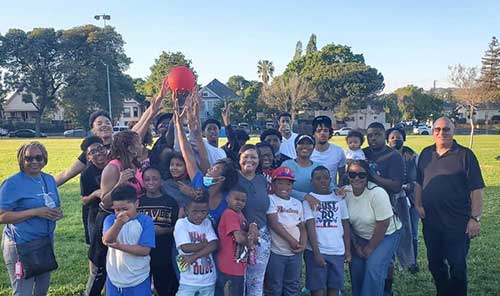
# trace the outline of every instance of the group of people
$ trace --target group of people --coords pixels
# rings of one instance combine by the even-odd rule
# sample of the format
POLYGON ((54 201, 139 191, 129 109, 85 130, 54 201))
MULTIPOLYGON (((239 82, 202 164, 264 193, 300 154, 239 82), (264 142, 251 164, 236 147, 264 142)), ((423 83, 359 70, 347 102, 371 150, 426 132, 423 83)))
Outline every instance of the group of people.
POLYGON ((329 142, 333 132, 331 118, 319 115, 312 121, 312 135, 294 133, 290 113, 279 114, 279 128, 264 130, 257 145, 247 144, 248 134, 231 128, 229 106, 221 114, 229 141, 219 148, 219 133, 222 125, 216 118, 200 122, 200 97, 194 91, 182 107, 173 97, 173 113, 159 115, 164 89, 131 130, 112 134, 112 121, 105 112, 92 113, 89 122, 94 135, 84 139, 81 146, 82 153, 70 168, 55 178, 42 171, 49 158, 44 146, 36 141, 25 144, 18 151, 19 172, 5 180, 0 189, 0 223, 6 224, 2 240, 3 254, 14 295, 45 295, 48 290, 52 268, 43 269, 28 278, 24 272, 28 263, 20 253, 21 245, 46 238, 53 244, 56 221, 63 217, 57 187, 80 173, 82 211, 85 239, 88 245, 89 275, 85 295, 100 295, 105 287, 106 295, 151 295, 152 290, 158 295, 298 295, 301 291, 302 264, 305 263, 305 288, 313 295, 340 295, 345 283, 344 263, 348 263, 353 295, 391 295, 395 261, 412 272, 417 272, 418 224, 421 217, 429 265, 439 295, 467 295, 466 260, 470 238, 479 235, 483 182, 477 160, 472 152, 453 141, 454 126, 448 118, 438 118, 433 127, 434 145, 425 148, 419 156, 404 144, 406 137, 404 130, 394 128, 386 130, 383 124, 374 122, 366 130, 367 148, 362 148, 366 135, 355 129, 346 136, 347 151, 329 142), (152 148, 148 150, 150 126, 156 118, 155 127, 161 135, 152 148))

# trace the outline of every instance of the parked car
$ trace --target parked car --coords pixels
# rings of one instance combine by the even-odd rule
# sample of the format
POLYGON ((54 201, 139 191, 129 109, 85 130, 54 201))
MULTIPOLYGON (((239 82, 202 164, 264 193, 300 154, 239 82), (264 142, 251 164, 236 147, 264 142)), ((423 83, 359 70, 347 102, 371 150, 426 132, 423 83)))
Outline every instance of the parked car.
POLYGON ((66 137, 73 137, 82 138, 86 136, 86 131, 85 131, 82 129, 70 129, 72 130, 68 130, 64 131, 63 135, 66 137))
POLYGON ((424 124, 421 124, 414 126, 413 130, 413 134, 418 135, 429 135, 432 133, 432 129, 431 127, 424 124))
POLYGON ((5 128, 0 128, 0 136, 8 136, 9 133, 8 130, 4 129, 5 128))
POLYGON ((250 132, 249 124, 247 123, 239 123, 238 126, 238 128, 243 130, 249 134, 250 132))
POLYGON ((113 129, 113 135, 121 131, 124 131, 129 130, 128 126, 114 126, 113 129))
MULTIPOLYGON (((29 129, 21 129, 9 133, 9 137, 26 138, 32 138, 36 137, 36 131, 29 129)), ((47 135, 43 133, 40 133, 40 137, 47 137, 47 135)))
POLYGON ((349 127, 342 127, 341 129, 335 130, 333 131, 333 135, 338 136, 347 136, 347 134, 353 129, 349 127))

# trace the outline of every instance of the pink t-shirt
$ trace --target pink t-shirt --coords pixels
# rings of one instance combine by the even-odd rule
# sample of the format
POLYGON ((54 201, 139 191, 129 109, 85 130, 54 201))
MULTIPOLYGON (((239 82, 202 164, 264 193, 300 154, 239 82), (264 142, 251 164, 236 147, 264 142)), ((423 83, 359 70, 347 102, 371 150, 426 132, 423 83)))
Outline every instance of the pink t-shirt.
MULTIPOLYGON (((142 173, 141 169, 136 169, 135 178, 135 180, 129 181, 128 184, 134 188, 135 188, 138 196, 139 198, 143 193, 143 184, 142 173)), ((114 159, 109 162, 109 164, 113 165, 118 168, 120 172, 123 170, 121 162, 117 159, 114 159)))

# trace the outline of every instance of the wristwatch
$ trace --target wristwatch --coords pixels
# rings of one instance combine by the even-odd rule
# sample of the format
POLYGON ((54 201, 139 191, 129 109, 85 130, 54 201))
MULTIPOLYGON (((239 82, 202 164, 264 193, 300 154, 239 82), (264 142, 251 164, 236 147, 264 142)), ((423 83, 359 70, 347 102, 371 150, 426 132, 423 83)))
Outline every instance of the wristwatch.
POLYGON ((480 216, 470 216, 470 220, 471 219, 479 223, 480 221, 480 216))

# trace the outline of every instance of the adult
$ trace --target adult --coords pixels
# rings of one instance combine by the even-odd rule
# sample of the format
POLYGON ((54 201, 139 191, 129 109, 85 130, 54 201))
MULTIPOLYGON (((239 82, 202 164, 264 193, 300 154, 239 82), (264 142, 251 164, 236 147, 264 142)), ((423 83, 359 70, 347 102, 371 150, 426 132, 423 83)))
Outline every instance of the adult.
POLYGON ((22 272, 16 271, 19 267, 18 246, 26 243, 37 244, 48 237, 53 244, 56 221, 63 217, 60 207, 60 201, 55 180, 52 176, 41 171, 48 162, 48 155, 44 146, 38 142, 30 142, 21 146, 16 154, 20 171, 6 179, 0 187, 0 224, 7 224, 3 232, 2 241, 3 257, 10 280, 13 295, 47 295, 50 281, 50 271, 27 278, 22 277, 22 272))
POLYGON ((208 154, 204 147, 199 124, 199 105, 201 99, 198 94, 193 93, 191 98, 193 106, 185 106, 185 112, 180 113, 178 107, 177 101, 175 101, 174 120, 176 127, 180 148, 185 162, 187 174, 191 178, 192 186, 196 189, 203 189, 208 191, 209 203, 209 214, 215 229, 227 205, 226 196, 233 186, 237 184, 238 178, 234 164, 229 158, 218 159, 212 166, 207 169, 202 169, 208 166, 208 154), (196 145, 201 148, 198 152, 200 159, 200 166, 196 163, 193 150, 182 128, 183 116, 186 115, 190 131, 190 136, 194 137, 196 145))
POLYGON ((423 235, 427 250, 429 269, 433 277, 438 295, 467 295, 467 256, 469 248, 470 240, 480 234, 480 217, 482 212, 484 183, 477 158, 471 150, 458 144, 453 138, 455 129, 450 119, 446 117, 442 117, 435 121, 432 131, 435 144, 427 147, 421 153, 418 161, 416 195, 416 205, 423 222, 423 235))
MULTIPOLYGON (((107 112, 103 111, 96 111, 89 116, 89 125, 92 133, 102 139, 106 148, 110 149, 113 135, 113 129, 112 120, 107 112)), ((167 85, 162 85, 160 93, 141 116, 138 122, 133 126, 132 130, 136 132, 139 136, 142 139, 148 130, 151 123, 160 110, 164 95, 168 89, 167 85)), ((85 169, 87 161, 86 153, 82 152, 75 162, 67 169, 56 177, 56 181, 59 187, 60 186, 79 174, 85 169)))
MULTIPOLYGON (((396 151, 386 145, 386 135, 384 125, 378 122, 373 122, 368 126, 367 133, 367 138, 369 146, 363 149, 366 158, 370 165, 370 171, 371 177, 375 183, 385 189, 389 195, 393 209, 397 209, 396 205, 399 199, 405 196, 402 190, 402 185, 404 170, 404 162, 401 155, 396 151)), ((385 290, 388 295, 392 295, 392 289, 394 270, 394 266, 391 262, 387 276, 385 290)))
POLYGON ((282 141, 282 137, 281 133, 277 130, 272 128, 268 129, 265 129, 260 136, 260 141, 269 143, 272 147, 274 152, 274 160, 273 167, 279 167, 285 161, 291 158, 280 152, 280 148, 282 141))
POLYGON ((233 130, 231 123, 230 116, 231 108, 231 104, 226 104, 222 111, 222 117, 226 133, 227 140, 228 142, 221 147, 226 153, 227 157, 236 162, 238 161, 238 157, 239 149, 250 139, 248 134, 244 129, 239 129, 233 130))
POLYGON ((101 191, 99 209, 95 222, 95 227, 88 254, 89 259, 92 263, 93 267, 88 280, 85 295, 100 295, 106 281, 106 263, 107 247, 102 243, 103 224, 106 217, 113 212, 112 207, 111 194, 112 190, 122 184, 129 184, 135 189, 138 196, 143 195, 143 185, 141 165, 137 157, 142 153, 143 147, 141 139, 137 133, 133 131, 120 131, 113 138, 110 155, 110 160, 102 172, 100 188, 101 191))
POLYGON ((347 188, 345 198, 347 205, 350 219, 352 235, 352 256, 350 267, 352 290, 353 296, 382 296, 384 292, 384 281, 399 240, 399 230, 401 226, 399 220, 395 218, 387 192, 382 188, 369 181, 369 166, 364 160, 354 160, 347 166, 347 174, 350 184, 347 188))
POLYGON ((279 125, 279 131, 282 136, 282 140, 279 152, 294 160, 296 157, 295 145, 294 144, 298 134, 293 132, 293 122, 291 122, 291 114, 287 112, 284 112, 279 115, 278 119, 279 125))
POLYGON ((295 179, 291 196, 301 201, 307 200, 313 209, 320 203, 315 197, 310 194, 313 190, 312 182, 312 171, 321 164, 311 161, 311 157, 315 144, 314 138, 306 134, 300 134, 295 140, 296 158, 283 162, 282 166, 290 167, 295 173, 295 179))
POLYGON ((418 212, 415 206, 415 185, 417 173, 417 163, 418 155, 409 147, 403 145, 406 141, 406 132, 402 129, 396 128, 392 128, 386 131, 386 138, 389 146, 400 153, 403 157, 404 163, 403 188, 406 198, 401 198, 398 202, 398 216, 403 225, 402 226, 400 244, 398 248, 399 262, 405 261, 401 266, 409 265, 410 272, 415 273, 419 271, 417 262, 418 246, 418 227, 419 219, 418 212), (408 203, 410 207, 408 210, 408 203))
POLYGON ((328 142, 333 135, 332 120, 327 116, 318 116, 314 118, 312 123, 313 133, 316 143, 311 158, 312 161, 326 167, 330 172, 331 179, 333 184, 337 184, 337 177, 340 179, 345 173, 346 158, 341 147, 328 142))
POLYGON ((260 174, 258 174, 259 158, 256 146, 250 144, 246 144, 240 148, 239 168, 240 167, 238 184, 244 189, 247 195, 247 201, 243 211, 248 223, 256 223, 259 230, 259 243, 256 247, 256 257, 255 264, 248 264, 245 278, 246 292, 246 296, 263 296, 263 289, 264 277, 270 254, 271 240, 270 232, 268 228, 267 213, 270 203, 267 192, 267 180, 260 174))

